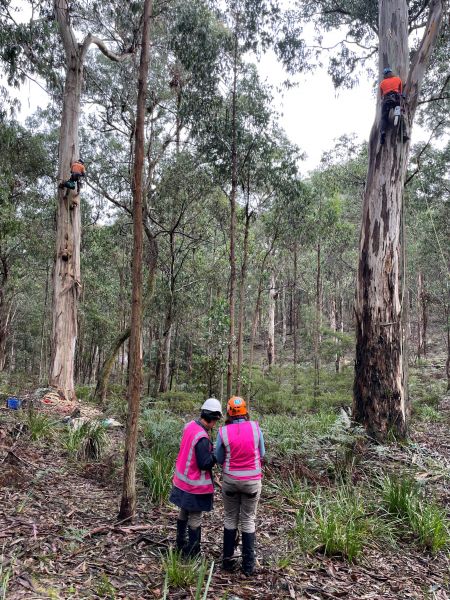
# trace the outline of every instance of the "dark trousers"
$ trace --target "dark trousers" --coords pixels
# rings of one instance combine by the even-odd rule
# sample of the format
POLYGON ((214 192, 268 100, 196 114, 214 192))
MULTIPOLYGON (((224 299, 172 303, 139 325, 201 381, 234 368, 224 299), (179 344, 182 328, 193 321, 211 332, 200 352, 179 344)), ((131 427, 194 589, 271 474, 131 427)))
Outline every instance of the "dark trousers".
POLYGON ((70 181, 72 181, 76 183, 77 187, 77 192, 79 193, 82 186, 81 181, 81 175, 78 173, 74 173, 72 172, 70 177, 70 181))
POLYGON ((390 110, 400 105, 400 95, 396 93, 389 93, 384 97, 382 102, 381 117, 381 135, 386 134, 387 130, 389 126, 389 116, 390 110))

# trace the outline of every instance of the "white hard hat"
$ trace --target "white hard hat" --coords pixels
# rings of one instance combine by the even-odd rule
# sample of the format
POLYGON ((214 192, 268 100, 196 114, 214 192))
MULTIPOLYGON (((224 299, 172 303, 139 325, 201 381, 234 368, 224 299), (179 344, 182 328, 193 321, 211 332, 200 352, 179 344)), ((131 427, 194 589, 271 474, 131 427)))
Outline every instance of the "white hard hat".
POLYGON ((215 413, 220 413, 221 416, 222 414, 222 410, 220 401, 214 398, 208 398, 203 404, 201 408, 201 410, 210 411, 208 412, 215 413))

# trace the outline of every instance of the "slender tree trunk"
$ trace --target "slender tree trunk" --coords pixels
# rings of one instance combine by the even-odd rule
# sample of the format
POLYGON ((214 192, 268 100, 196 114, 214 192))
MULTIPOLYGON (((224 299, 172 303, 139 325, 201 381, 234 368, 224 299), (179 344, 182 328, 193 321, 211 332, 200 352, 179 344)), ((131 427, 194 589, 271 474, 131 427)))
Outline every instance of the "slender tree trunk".
POLYGON ((287 337, 287 317, 286 294, 286 287, 284 283, 282 285, 281 307, 282 331, 282 348, 284 349, 286 345, 287 337))
POLYGON ((0 285, 0 371, 5 370, 7 353, 6 347, 10 322, 12 303, 8 296, 9 296, 8 291, 9 269, 8 260, 6 255, 0 255, 0 262, 1 268, 0 272, 1 276, 0 285))
POLYGON ((321 293, 321 245, 319 241, 317 244, 317 261, 316 284, 315 322, 314 341, 314 399, 316 399, 319 391, 320 379, 320 355, 321 317, 322 310, 321 293))
POLYGON ((245 222, 243 248, 243 255, 241 271, 239 305, 238 328, 238 346, 237 369, 237 395, 241 394, 243 355, 243 343, 244 321, 245 295, 246 278, 248 258, 248 243, 251 214, 249 210, 249 203, 247 202, 245 210, 245 222))
POLYGON ((94 398, 98 399, 103 405, 105 405, 109 380, 112 369, 120 349, 124 343, 130 336, 130 328, 128 328, 118 336, 116 340, 113 343, 110 350, 107 355, 107 356, 99 370, 98 380, 94 394, 94 398))
POLYGON ((161 354, 160 377, 159 387, 158 392, 163 393, 169 390, 170 366, 170 357, 173 327, 171 310, 166 317, 161 344, 161 354))
POLYGON ((275 283, 275 277, 272 272, 270 279, 269 299, 268 318, 268 331, 267 352, 267 356, 269 370, 275 363, 275 302, 277 294, 275 283))
POLYGON ((232 130, 231 153, 231 180, 230 203, 230 277, 229 300, 229 314, 230 318, 229 331, 227 369, 227 397, 231 397, 233 384, 233 369, 235 334, 235 298, 236 276, 235 242, 236 230, 236 201, 238 181, 237 138, 237 84, 238 62, 238 17, 236 14, 236 19, 234 35, 233 76, 232 93, 232 119, 231 126, 232 130))
POLYGON ((417 330, 417 356, 419 359, 426 356, 427 349, 426 342, 428 319, 427 297, 424 286, 424 279, 422 270, 419 269, 417 280, 417 324, 418 322, 417 330))
POLYGON ((50 265, 47 264, 46 278, 44 298, 44 303, 42 319, 41 334, 40 350, 39 371, 39 383, 41 384, 43 380, 44 372, 46 372, 46 366, 47 358, 45 350, 45 329, 47 317, 47 311, 49 292, 50 265))
POLYGON ((446 321, 446 327, 447 349, 446 367, 447 387, 447 392, 450 391, 450 305, 446 303, 444 312, 446 321))
POLYGON ((292 325, 293 339, 293 352, 294 374, 294 394, 298 393, 297 375, 298 355, 298 320, 297 316, 298 312, 298 299, 297 295, 298 275, 298 253, 297 244, 295 244, 293 252, 294 264, 292 299, 291 319, 293 323, 292 325))
MULTIPOLYGON (((401 438, 407 434, 408 408, 404 385, 403 343, 402 336, 402 301, 399 281, 401 266, 401 219, 404 184, 410 144, 403 144, 394 127, 388 131, 385 144, 381 147, 379 138, 380 103, 378 103, 377 114, 369 139, 369 166, 364 195, 355 308, 356 322, 356 353, 353 410, 354 419, 364 425, 369 433, 378 439, 384 439, 390 431, 401 438)), ((379 69, 380 79, 384 67, 391 66, 404 81, 408 70, 408 9, 406 0, 379 0, 379 69)), ((405 91, 409 101, 405 117, 410 132, 416 108, 421 84, 430 57, 434 48, 442 19, 442 0, 432 0, 429 6, 429 16, 422 41, 409 70, 405 91)))
POLYGON ((128 394, 128 410, 125 445, 123 487, 119 519, 129 519, 134 517, 136 505, 136 491, 135 487, 136 467, 137 433, 142 377, 141 335, 142 331, 142 266, 143 244, 143 174, 144 160, 146 96, 150 55, 150 23, 152 11, 152 0, 145 0, 144 4, 142 42, 139 71, 137 110, 135 133, 135 150, 133 176, 133 273, 130 348, 130 364, 128 394))

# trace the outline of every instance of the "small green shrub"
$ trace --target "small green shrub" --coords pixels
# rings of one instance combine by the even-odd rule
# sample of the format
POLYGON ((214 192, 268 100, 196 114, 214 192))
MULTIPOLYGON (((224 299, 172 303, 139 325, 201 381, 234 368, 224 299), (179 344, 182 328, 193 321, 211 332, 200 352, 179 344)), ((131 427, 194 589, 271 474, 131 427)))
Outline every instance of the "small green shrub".
POLYGON ((172 478, 175 461, 175 456, 169 452, 169 454, 158 448, 138 455, 137 464, 137 469, 138 477, 149 491, 149 496, 152 503, 160 505, 167 501, 172 485, 172 478))
POLYGON ((392 476, 387 476, 382 481, 382 500, 387 514, 399 519, 404 529, 408 529, 415 535, 422 546, 434 553, 449 546, 450 542, 449 521, 443 508, 438 505, 435 501, 426 499, 423 492, 418 483, 409 477, 400 478, 392 476))
POLYGON ((76 397, 81 401, 88 402, 92 401, 93 394, 95 389, 95 386, 89 385, 78 385, 80 386, 76 386, 76 397))
POLYGON ((145 410, 140 421, 143 445, 151 450, 158 449, 168 454, 177 454, 181 438, 181 435, 184 423, 181 419, 175 417, 166 411, 162 410, 145 410))
POLYGON ((105 573, 102 573, 97 584, 96 589, 96 594, 101 598, 116 599, 116 589, 110 581, 108 577, 105 573))
POLYGON ((35 441, 41 439, 51 439, 53 436, 55 426, 55 422, 45 414, 31 410, 26 413, 26 420, 25 422, 30 435, 31 439, 35 441))
POLYGON ((105 426, 101 422, 95 421, 83 423, 79 428, 70 428, 62 435, 62 445, 71 456, 83 460, 99 460, 102 456, 108 444, 107 434, 105 426))
POLYGON ((444 416, 439 412, 434 407, 427 404, 419 404, 414 407, 413 413, 420 421, 427 422, 441 422, 444 420, 444 416))
POLYGON ((336 490, 325 492, 320 490, 313 494, 305 495, 303 502, 296 516, 296 532, 301 548, 305 551, 310 552, 319 550, 330 556, 339 555, 352 562, 360 555, 367 540, 368 533, 372 528, 372 521, 366 513, 366 503, 362 496, 347 487, 341 487, 336 490))
POLYGON ((0 600, 6 600, 9 583, 12 574, 14 561, 13 559, 8 567, 5 566, 5 558, 3 553, 4 549, 3 547, 2 552, 0 558, 0 600))
POLYGON ((200 568, 206 571, 205 567, 206 563, 205 559, 196 558, 192 559, 184 560, 179 553, 170 548, 166 555, 162 556, 162 563, 163 569, 166 575, 167 587, 186 588, 190 586, 196 582, 200 568))

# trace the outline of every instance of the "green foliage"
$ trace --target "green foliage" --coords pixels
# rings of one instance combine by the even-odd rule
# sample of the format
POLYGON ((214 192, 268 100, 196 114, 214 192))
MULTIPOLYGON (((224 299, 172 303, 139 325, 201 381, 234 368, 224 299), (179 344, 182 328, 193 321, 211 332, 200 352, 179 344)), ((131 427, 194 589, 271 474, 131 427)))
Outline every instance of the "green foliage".
POLYGON ((203 587, 205 583, 205 578, 208 571, 208 563, 205 558, 182 559, 181 555, 170 547, 167 554, 162 557, 162 564, 165 575, 165 592, 164 597, 167 597, 168 587, 182 588, 186 588, 196 583, 195 600, 206 600, 213 572, 214 562, 211 563, 205 588, 203 595, 202 594, 203 587))
POLYGON ((261 421, 267 445, 271 453, 281 456, 287 456, 295 454, 299 454, 304 450, 316 444, 317 438, 330 432, 337 418, 333 412, 327 411, 321 411, 317 413, 313 413, 295 417, 283 415, 266 415, 261 421))
POLYGON ((4 547, 2 553, 0 557, 0 600, 7 600, 7 594, 10 578, 11 580, 12 571, 14 562, 13 559, 8 566, 4 566, 6 565, 4 553, 4 547))
POLYGON ((96 587, 96 591, 97 595, 101 598, 116 599, 116 589, 110 581, 106 573, 101 573, 100 577, 96 587))
POLYGON ((172 486, 172 477, 176 456, 178 452, 183 423, 161 407, 161 411, 153 409, 144 411, 141 420, 141 441, 143 449, 138 456, 137 467, 138 477, 149 491, 150 500, 157 505, 166 502, 172 486))
POLYGON ((55 422, 45 414, 32 410, 26 412, 25 421, 29 433, 32 440, 51 439, 54 434, 55 422))
POLYGON ((334 491, 324 492, 319 491, 315 494, 304 495, 301 509, 297 512, 296 523, 296 531, 300 546, 306 551, 321 551, 330 556, 337 555, 342 556, 352 562, 359 557, 364 547, 371 524, 366 512, 366 504, 363 498, 358 492, 346 487, 341 487, 334 491))
POLYGON ((175 458, 172 454, 165 453, 162 449, 157 448, 139 454, 137 460, 137 473, 138 477, 149 491, 149 497, 152 503, 161 505, 167 501, 172 485, 172 480, 175 458))
POLYGON ((105 427, 101 422, 95 421, 88 421, 75 428, 68 428, 62 435, 62 445, 71 456, 83 460, 99 460, 102 456, 108 444, 107 431, 105 427))
POLYGON ((77 399, 82 402, 88 402, 91 400, 94 390, 92 386, 88 385, 78 385, 75 389, 77 399))
POLYGON ((387 476, 381 481, 383 505, 388 514, 400 520, 402 524, 416 536, 419 543, 433 553, 449 546, 450 542, 449 521, 443 508, 435 502, 426 499, 422 490, 417 482, 408 477, 387 476))

